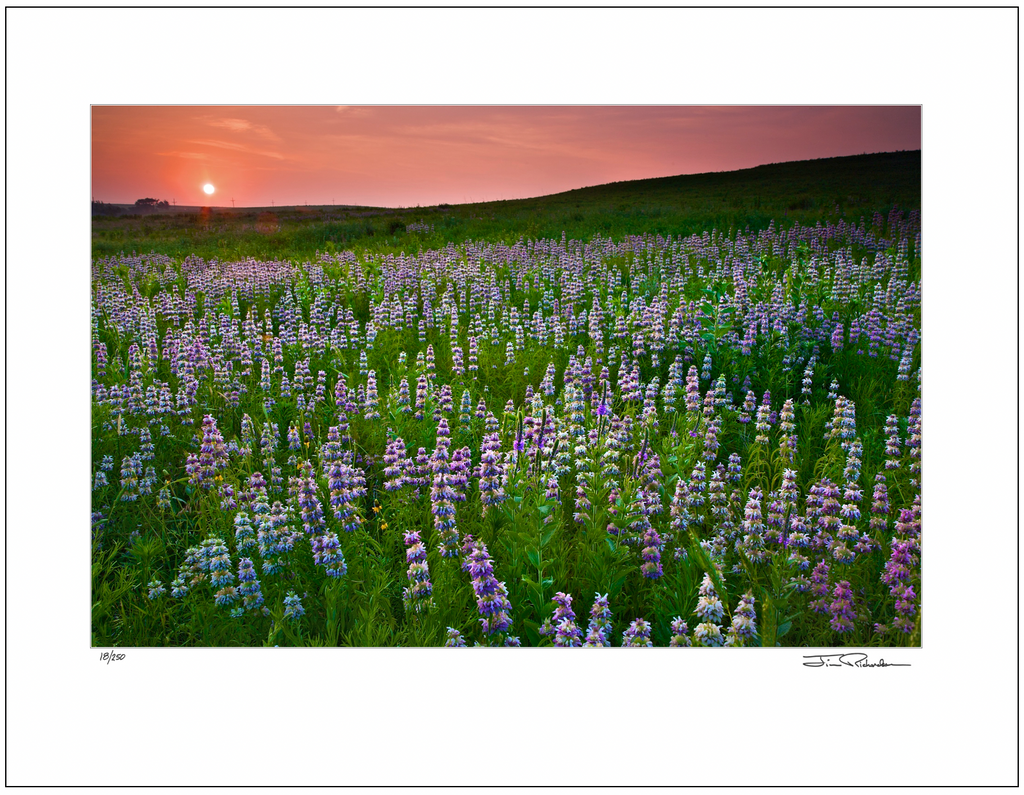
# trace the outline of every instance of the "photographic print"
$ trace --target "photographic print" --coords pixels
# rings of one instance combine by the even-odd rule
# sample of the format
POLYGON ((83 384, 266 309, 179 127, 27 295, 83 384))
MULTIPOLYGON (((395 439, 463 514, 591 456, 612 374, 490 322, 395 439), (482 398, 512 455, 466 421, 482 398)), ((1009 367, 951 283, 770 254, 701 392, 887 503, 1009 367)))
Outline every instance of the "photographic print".
POLYGON ((675 648, 900 647, 922 645, 921 107, 915 106, 96 106, 92 110, 91 437, 92 538, 91 633, 93 647, 671 647, 675 648))

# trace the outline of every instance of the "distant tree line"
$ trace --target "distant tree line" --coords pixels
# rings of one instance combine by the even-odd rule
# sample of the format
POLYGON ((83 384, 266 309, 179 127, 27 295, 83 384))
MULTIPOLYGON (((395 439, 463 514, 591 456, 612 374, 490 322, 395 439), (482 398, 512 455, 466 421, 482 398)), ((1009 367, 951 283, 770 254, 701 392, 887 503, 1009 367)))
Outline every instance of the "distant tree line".
POLYGON ((134 206, 138 209, 143 211, 148 210, 170 207, 170 203, 165 200, 159 200, 151 198, 144 198, 136 201, 134 206))
POLYGON ((92 215, 106 215, 145 214, 154 212, 171 207, 171 203, 166 200, 160 200, 153 198, 143 198, 136 201, 133 206, 117 205, 92 200, 92 215))
POLYGON ((124 208, 120 206, 97 201, 93 200, 91 205, 92 211, 92 215, 98 215, 115 216, 124 214, 126 212, 124 208))

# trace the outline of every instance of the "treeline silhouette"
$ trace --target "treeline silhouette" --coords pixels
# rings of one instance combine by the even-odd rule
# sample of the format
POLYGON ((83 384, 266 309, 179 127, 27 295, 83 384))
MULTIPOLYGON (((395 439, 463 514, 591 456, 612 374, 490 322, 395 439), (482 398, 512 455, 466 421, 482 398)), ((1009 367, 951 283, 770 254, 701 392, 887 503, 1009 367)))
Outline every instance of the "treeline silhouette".
POLYGON ((171 203, 166 200, 161 200, 146 197, 138 200, 131 206, 110 204, 102 202, 92 201, 92 215, 110 215, 115 216, 132 214, 136 215, 152 213, 171 207, 171 203))

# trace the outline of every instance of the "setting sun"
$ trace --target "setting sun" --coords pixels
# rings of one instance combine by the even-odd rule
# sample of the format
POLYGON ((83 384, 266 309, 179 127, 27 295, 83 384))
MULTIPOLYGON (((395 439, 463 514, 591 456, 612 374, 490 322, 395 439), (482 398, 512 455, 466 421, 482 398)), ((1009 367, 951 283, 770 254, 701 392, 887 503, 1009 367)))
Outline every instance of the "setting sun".
POLYGON ((203 186, 203 191, 208 195, 214 194, 215 187, 211 184, 208 183, 203 186))

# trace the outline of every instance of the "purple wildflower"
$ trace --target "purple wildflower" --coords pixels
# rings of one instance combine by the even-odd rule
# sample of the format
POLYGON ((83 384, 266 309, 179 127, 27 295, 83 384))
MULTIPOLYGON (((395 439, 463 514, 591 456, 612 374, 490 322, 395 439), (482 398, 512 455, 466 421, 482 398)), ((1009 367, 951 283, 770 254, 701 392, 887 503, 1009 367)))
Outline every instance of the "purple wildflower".
POLYGON ((671 624, 672 636, 669 643, 669 647, 692 647, 692 640, 688 637, 689 629, 687 624, 682 618, 677 616, 672 620, 671 624))
POLYGON ((436 446, 430 461, 430 467, 433 474, 433 482, 430 496, 431 500, 431 511, 434 517, 434 523, 438 538, 439 549, 442 557, 453 557, 457 555, 459 535, 456 527, 455 512, 455 502, 458 496, 453 487, 448 452, 450 437, 447 420, 443 418, 438 423, 436 446))
POLYGON ((756 620, 753 592, 749 591, 742 596, 733 612, 732 621, 724 645, 729 646, 745 646, 757 635, 756 620))
POLYGON ((636 618, 623 633, 621 646, 626 647, 653 647, 650 637, 651 631, 651 624, 642 618, 636 618))
POLYGON ((466 643, 460 632, 452 627, 447 627, 447 639, 443 645, 446 647, 466 647, 466 643))
POLYGON ((407 547, 406 557, 408 566, 407 578, 410 584, 403 590, 403 602, 406 610, 415 613, 419 613, 428 609, 433 605, 432 596, 432 585, 429 578, 429 572, 426 549, 421 539, 418 531, 414 530, 404 535, 404 540, 407 547))
POLYGON ((293 591, 289 591, 284 600, 284 620, 295 621, 302 617, 305 613, 300 597, 293 591))
POLYGON ((831 616, 830 625, 834 631, 841 633, 848 633, 853 631, 857 616, 853 609, 852 600, 852 591, 848 581, 843 580, 836 584, 834 591, 835 600, 829 605, 829 612, 831 616))
POLYGON ((590 614, 590 620, 586 637, 583 647, 611 647, 610 634, 612 624, 611 620, 612 616, 608 603, 608 594, 603 595, 595 594, 595 599, 590 614))
POLYGON ((511 625, 511 605, 508 599, 506 585, 496 580, 493 574, 493 563, 483 542, 475 540, 465 566, 472 577, 473 590, 477 597, 478 611, 482 617, 479 620, 485 637, 507 632, 511 625))

